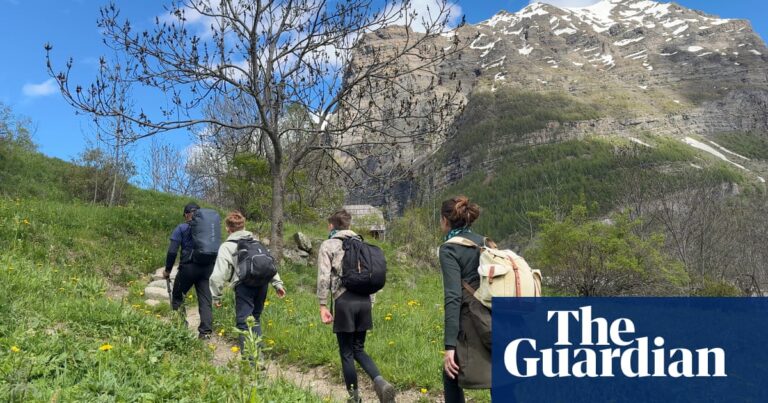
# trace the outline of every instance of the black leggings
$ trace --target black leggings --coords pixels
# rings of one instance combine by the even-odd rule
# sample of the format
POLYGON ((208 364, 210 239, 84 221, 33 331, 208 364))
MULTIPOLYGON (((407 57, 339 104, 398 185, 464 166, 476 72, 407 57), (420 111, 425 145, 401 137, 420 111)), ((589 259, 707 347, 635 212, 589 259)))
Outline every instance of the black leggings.
POLYGON ((347 390, 358 390, 358 382, 357 373, 355 367, 355 360, 373 380, 381 374, 373 361, 364 350, 366 331, 360 332, 342 332, 336 333, 338 342, 342 366, 343 374, 347 390))
POLYGON ((453 379, 449 378, 444 369, 443 372, 443 377, 444 393, 445 403, 465 403, 464 390, 459 386, 457 379, 453 379))

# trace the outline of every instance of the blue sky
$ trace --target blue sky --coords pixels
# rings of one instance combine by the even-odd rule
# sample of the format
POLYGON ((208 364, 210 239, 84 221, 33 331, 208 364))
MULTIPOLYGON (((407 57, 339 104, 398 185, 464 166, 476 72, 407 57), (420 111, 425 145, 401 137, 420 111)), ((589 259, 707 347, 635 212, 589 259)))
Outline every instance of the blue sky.
MULTIPOLYGON (((70 56, 75 64, 75 80, 85 84, 89 83, 96 72, 98 58, 108 50, 102 45, 96 22, 99 16, 99 7, 107 1, 95 0, 0 0, 0 54, 4 55, 0 68, 0 102, 11 106, 17 114, 33 119, 35 132, 34 138, 41 151, 48 155, 68 160, 76 156, 85 146, 85 136, 92 131, 89 118, 75 114, 72 108, 64 102, 45 70, 45 54, 43 46, 46 42, 52 43, 54 61, 61 68, 70 56)), ((768 37, 768 3, 764 0, 675 0, 678 4, 727 18, 748 18, 762 38, 768 37)), ((528 4, 529 0, 458 0, 458 5, 470 23, 485 20, 502 9, 515 12, 528 4)), ((153 0, 116 1, 124 16, 131 20, 135 28, 151 28, 155 17, 164 13, 161 1, 153 0)), ((133 99, 146 110, 152 110, 165 103, 165 99, 138 94, 133 99)), ((189 143, 190 137, 187 131, 165 133, 161 139, 181 147, 189 143)), ((596 0, 545 0, 551 3, 572 6, 594 3, 596 0)), ((416 0, 415 3, 426 3, 431 0, 416 0)))

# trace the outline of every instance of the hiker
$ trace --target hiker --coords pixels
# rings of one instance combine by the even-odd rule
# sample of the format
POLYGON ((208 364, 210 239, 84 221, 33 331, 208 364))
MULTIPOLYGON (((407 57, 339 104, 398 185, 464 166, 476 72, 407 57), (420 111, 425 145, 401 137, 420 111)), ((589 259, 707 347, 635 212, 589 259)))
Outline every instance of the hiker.
MULTIPOLYGON (((225 282, 229 282, 235 293, 235 300, 236 326, 239 330, 254 332, 260 337, 262 333, 260 322, 260 317, 264 307, 270 282, 280 299, 286 295, 286 290, 280 277, 275 270, 273 275, 269 275, 261 280, 252 282, 248 279, 240 279, 239 264, 236 258, 242 245, 239 241, 246 241, 246 248, 250 242, 265 253, 270 265, 274 267, 274 261, 266 248, 257 241, 252 232, 245 230, 245 218, 238 210, 229 213, 225 219, 226 230, 229 235, 226 241, 222 243, 219 249, 215 266, 210 281, 211 293, 216 307, 221 307, 221 298, 225 282), (247 316, 253 316, 255 320, 255 327, 249 330, 246 323, 247 316)), ((241 334, 239 341, 241 351, 243 351, 244 338, 241 334)))
POLYGON ((194 239, 190 223, 193 219, 195 212, 201 208, 193 202, 184 206, 184 223, 178 225, 173 231, 170 238, 170 244, 167 252, 164 276, 168 280, 176 259, 178 251, 181 247, 178 272, 175 279, 171 296, 171 307, 176 312, 184 303, 184 296, 194 285, 198 301, 198 308, 200 316, 200 324, 198 328, 198 338, 207 339, 211 337, 212 331, 212 317, 211 294, 209 284, 209 278, 213 270, 214 260, 206 261, 193 259, 195 247, 194 239))
MULTIPOLYGON (((479 283, 478 265, 480 255, 478 249, 447 242, 442 244, 439 250, 439 257, 443 279, 444 293, 444 342, 445 350, 443 364, 444 399, 446 403, 465 402, 462 386, 477 388, 489 388, 491 367, 490 362, 490 352, 485 353, 485 347, 477 346, 479 338, 476 330, 468 318, 470 301, 473 296, 463 287, 463 282, 476 289, 479 283), (483 379, 483 385, 474 384, 470 381, 463 381, 466 376, 483 379), (473 360, 461 360, 462 353, 466 354, 469 349, 473 352, 473 360), (481 350, 485 354, 476 354, 481 350)), ((455 237, 467 238, 478 245, 484 245, 484 237, 472 232, 470 228, 472 224, 480 215, 480 209, 478 205, 470 202, 466 196, 459 196, 443 201, 441 209, 440 227, 445 236, 445 241, 455 237)))
POLYGON ((344 241, 359 235, 350 230, 351 216, 346 210, 339 210, 328 218, 329 239, 322 243, 318 252, 318 261, 317 296, 319 301, 321 321, 325 324, 333 324, 333 331, 336 335, 340 354, 344 381, 349 395, 348 402, 360 402, 359 388, 355 360, 373 381, 376 394, 381 402, 394 402, 396 393, 394 387, 382 377, 377 367, 365 350, 365 342, 367 331, 373 328, 372 307, 373 294, 363 295, 347 291, 341 283, 342 263, 345 253, 343 247, 344 241), (328 307, 330 293, 331 298, 333 314, 328 307))

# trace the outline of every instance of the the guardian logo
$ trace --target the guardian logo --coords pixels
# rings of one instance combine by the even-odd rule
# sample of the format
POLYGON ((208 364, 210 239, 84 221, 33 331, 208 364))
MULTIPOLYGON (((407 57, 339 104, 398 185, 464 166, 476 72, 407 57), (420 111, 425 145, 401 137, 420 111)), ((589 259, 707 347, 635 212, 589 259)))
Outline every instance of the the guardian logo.
POLYGON ((629 378, 657 377, 662 378, 695 378, 726 377, 726 351, 721 347, 690 349, 666 346, 664 337, 634 337, 636 331, 634 322, 626 317, 610 321, 601 317, 592 317, 592 306, 583 306, 576 310, 547 310, 547 323, 557 328, 555 348, 541 348, 533 338, 518 338, 508 343, 503 353, 504 365, 510 375, 520 378, 543 376, 549 378, 573 377, 578 378, 597 378, 623 376, 629 378), (581 335, 576 346, 570 337, 571 326, 580 326, 581 335))

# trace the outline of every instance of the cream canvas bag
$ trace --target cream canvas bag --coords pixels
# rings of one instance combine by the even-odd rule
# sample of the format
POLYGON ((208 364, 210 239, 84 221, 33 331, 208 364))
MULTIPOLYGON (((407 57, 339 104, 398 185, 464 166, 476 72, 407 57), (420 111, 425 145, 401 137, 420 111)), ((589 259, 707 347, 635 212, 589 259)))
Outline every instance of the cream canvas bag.
POLYGON ((510 250, 497 249, 493 242, 486 238, 483 246, 479 246, 474 242, 464 237, 456 236, 445 242, 480 249, 480 255, 478 271, 481 280, 477 290, 473 290, 465 283, 464 285, 482 304, 490 309, 493 297, 541 297, 541 274, 539 270, 531 269, 525 260, 510 250))

